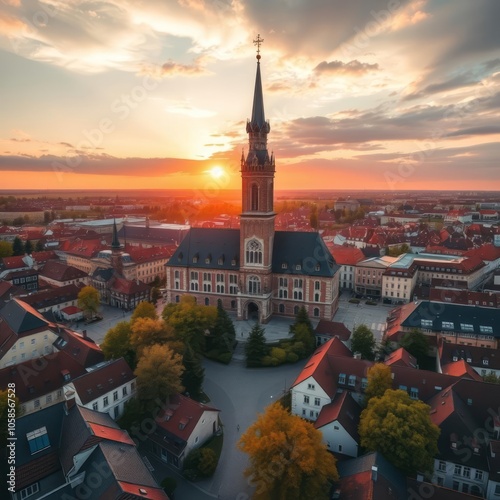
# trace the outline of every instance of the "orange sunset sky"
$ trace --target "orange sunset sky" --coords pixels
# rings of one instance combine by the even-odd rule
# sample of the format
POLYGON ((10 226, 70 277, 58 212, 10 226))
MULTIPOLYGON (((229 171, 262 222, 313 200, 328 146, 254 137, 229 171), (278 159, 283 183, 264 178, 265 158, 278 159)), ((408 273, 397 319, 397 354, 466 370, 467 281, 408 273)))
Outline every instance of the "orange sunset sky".
POLYGON ((0 5, 0 189, 150 188, 161 189, 218 187, 233 189, 240 187, 239 158, 246 145, 245 120, 250 117, 256 64, 253 40, 259 32, 263 40, 261 65, 266 116, 270 122, 269 147, 276 154, 276 189, 500 189, 499 157, 500 153, 500 3, 496 0, 133 0, 1 0, 0 5))

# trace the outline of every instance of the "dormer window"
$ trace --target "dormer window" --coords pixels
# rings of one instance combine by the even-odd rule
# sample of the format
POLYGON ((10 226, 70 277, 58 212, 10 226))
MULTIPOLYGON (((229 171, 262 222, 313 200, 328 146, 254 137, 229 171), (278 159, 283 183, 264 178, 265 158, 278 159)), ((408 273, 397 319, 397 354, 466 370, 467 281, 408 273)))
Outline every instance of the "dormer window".
POLYGON ((488 358, 484 358, 483 361, 483 365, 488 366, 489 362, 488 358))
POLYGON ((298 264, 295 266, 295 270, 299 271, 301 270, 301 266, 302 265, 298 264))
POLYGON ((458 361, 458 357, 457 356, 453 356, 453 362, 454 362, 458 361))
POLYGON ((287 269, 288 266, 287 263, 282 263, 282 269, 287 269))
POLYGON ((341 373, 340 375, 339 373, 339 377, 338 382, 340 384, 345 384, 346 380, 346 374, 341 373))
POLYGON ((29 445, 30 451, 32 455, 46 448, 50 447, 50 444, 46 428, 45 426, 40 428, 26 434, 26 436, 29 445))

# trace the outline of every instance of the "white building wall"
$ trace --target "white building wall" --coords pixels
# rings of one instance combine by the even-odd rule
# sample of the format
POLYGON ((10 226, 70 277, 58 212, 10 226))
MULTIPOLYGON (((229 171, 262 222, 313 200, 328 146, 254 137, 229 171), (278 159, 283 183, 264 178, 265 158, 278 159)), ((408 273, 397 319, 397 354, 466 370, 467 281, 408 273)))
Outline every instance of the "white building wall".
POLYGON ((293 387, 292 390, 292 414, 305 418, 312 421, 316 420, 323 406, 330 403, 331 399, 328 395, 315 380, 313 377, 309 377, 309 378, 293 387))
POLYGON ((346 430, 338 421, 334 421, 318 429, 322 432, 323 437, 323 441, 326 445, 329 451, 339 453, 353 457, 358 457, 358 444, 346 430))

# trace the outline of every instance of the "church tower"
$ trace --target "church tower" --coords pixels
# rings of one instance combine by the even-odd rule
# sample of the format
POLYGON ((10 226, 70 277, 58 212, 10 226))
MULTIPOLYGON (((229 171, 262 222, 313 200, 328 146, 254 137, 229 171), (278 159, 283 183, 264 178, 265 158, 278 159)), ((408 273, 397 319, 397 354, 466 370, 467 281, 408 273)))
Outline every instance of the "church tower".
POLYGON ((116 220, 114 220, 113 227, 113 236, 111 246, 111 264, 116 273, 121 276, 123 272, 122 254, 121 245, 118 238, 118 233, 116 224, 116 220))
POLYGON ((270 131, 270 124, 265 118, 260 66, 260 46, 263 41, 259 34, 254 43, 257 47, 257 67, 251 120, 247 121, 246 128, 249 138, 248 152, 246 156, 242 153, 241 164, 242 188, 242 213, 240 219, 240 290, 250 299, 255 299, 254 304, 258 309, 258 316, 264 323, 271 314, 272 268, 275 216, 273 201, 275 163, 273 155, 269 155, 267 147, 267 136, 270 131))

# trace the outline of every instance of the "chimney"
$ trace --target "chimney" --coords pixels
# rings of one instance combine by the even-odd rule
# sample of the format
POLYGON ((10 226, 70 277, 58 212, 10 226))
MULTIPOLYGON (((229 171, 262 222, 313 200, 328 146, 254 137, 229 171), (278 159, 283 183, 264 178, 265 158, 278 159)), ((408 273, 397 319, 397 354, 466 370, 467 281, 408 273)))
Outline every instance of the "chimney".
POLYGON ((371 476, 373 481, 375 482, 377 481, 378 473, 378 466, 374 465, 373 465, 371 469, 372 470, 372 474, 371 476))

